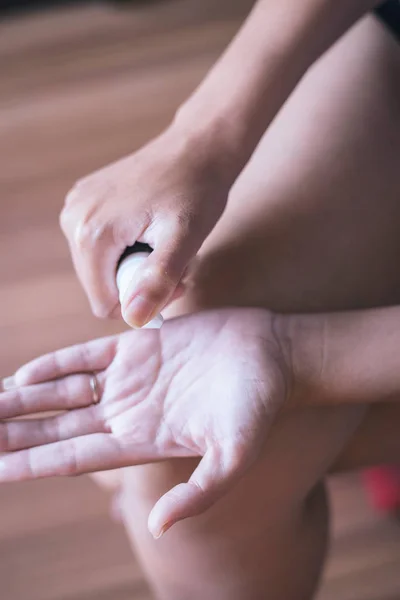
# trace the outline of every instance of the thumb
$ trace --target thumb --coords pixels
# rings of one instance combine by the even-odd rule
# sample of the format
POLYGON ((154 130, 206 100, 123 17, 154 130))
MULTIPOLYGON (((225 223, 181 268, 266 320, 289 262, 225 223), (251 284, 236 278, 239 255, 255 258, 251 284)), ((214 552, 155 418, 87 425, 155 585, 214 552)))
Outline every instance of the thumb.
POLYGON ((231 445, 208 450, 193 473, 188 482, 179 484, 163 495, 153 508, 148 518, 148 528, 153 537, 158 539, 173 525, 181 520, 201 514, 213 505, 233 487, 250 465, 252 461, 246 459, 245 454, 231 445))
POLYGON ((173 297, 179 295, 181 279, 196 250, 189 246, 180 235, 167 242, 158 244, 151 254, 138 266, 130 283, 122 299, 121 309, 124 320, 130 325, 135 328, 143 327, 157 315, 173 297))

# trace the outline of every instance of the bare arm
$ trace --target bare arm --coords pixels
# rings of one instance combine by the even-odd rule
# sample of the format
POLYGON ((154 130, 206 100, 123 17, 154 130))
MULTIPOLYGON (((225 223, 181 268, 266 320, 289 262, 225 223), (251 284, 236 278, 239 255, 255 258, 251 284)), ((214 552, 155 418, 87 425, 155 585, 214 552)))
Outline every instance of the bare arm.
POLYGON ((287 320, 287 340, 295 382, 293 398, 294 404, 316 404, 321 405, 388 402, 399 401, 400 397, 400 307, 313 316, 282 317, 287 320))
POLYGON ((236 37, 199 87, 177 113, 176 123, 194 135, 197 149, 203 146, 216 163, 226 168, 231 180, 235 178, 248 160, 265 130, 306 71, 342 34, 377 2, 372 0, 259 0, 236 37))
POLYGON ((124 319, 133 327, 141 327, 162 310, 177 293, 179 284, 189 264, 220 217, 226 205, 230 189, 269 124, 309 66, 375 2, 371 0, 260 0, 227 50, 197 90, 178 111, 173 123, 159 136, 137 152, 80 180, 68 195, 61 216, 61 225, 68 240, 76 271, 88 296, 94 313, 99 316, 119 315, 121 307, 124 319), (137 241, 150 245, 154 252, 129 276, 130 284, 120 300, 115 279, 117 264, 126 247, 133 246, 137 241))

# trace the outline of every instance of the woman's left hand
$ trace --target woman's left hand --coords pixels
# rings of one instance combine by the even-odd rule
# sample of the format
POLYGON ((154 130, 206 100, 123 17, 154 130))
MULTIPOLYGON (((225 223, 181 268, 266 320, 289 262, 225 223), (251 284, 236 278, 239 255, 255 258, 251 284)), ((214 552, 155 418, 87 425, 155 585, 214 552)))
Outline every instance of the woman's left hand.
POLYGON ((258 309, 233 309, 206 312, 171 320, 160 330, 133 331, 60 350, 37 359, 19 369, 13 378, 5 381, 6 391, 0 394, 0 451, 5 453, 0 460, 0 482, 61 475, 73 475, 178 457, 203 457, 188 482, 179 485, 158 500, 149 518, 149 529, 156 538, 178 520, 203 512, 231 488, 259 455, 275 415, 288 396, 291 379, 290 368, 271 313, 258 309), (65 411, 60 414, 40 418, 21 420, 16 417, 45 411, 65 411), (93 390, 93 373, 95 373, 98 389, 93 390))

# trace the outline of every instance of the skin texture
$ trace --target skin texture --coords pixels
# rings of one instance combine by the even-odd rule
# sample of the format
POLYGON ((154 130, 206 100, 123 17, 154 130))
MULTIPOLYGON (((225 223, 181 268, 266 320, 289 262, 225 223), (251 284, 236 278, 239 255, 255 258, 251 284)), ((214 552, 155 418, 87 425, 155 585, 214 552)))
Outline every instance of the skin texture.
POLYGON ((286 332, 291 348, 291 362, 293 369, 293 378, 297 383, 292 400, 295 405, 303 406, 307 397, 310 402, 317 401, 320 406, 363 403, 368 405, 379 402, 397 402, 400 398, 400 377, 398 351, 400 344, 400 306, 372 310, 334 313, 328 315, 292 317, 286 332))
POLYGON ((7 481, 59 475, 76 475, 106 468, 112 469, 180 457, 203 457, 188 481, 173 488, 158 501, 149 518, 149 531, 157 538, 179 520, 201 514, 229 492, 261 455, 272 425, 279 411, 313 405, 325 407, 331 404, 364 404, 400 398, 400 382, 396 352, 400 339, 396 330, 400 317, 398 308, 314 316, 278 316, 261 309, 222 309, 171 320, 159 331, 130 332, 64 349, 41 357, 20 368, 12 379, 5 382, 6 392, 0 395, 1 443, 0 480, 7 481), (66 411, 60 415, 21 421, 20 417, 46 411, 66 411), (94 399, 90 383, 90 373, 96 373, 96 389, 100 402, 94 399))
MULTIPOLYGON (((275 310, 299 312, 358 309, 399 303, 400 285, 396 258, 399 254, 398 154, 395 149, 400 149, 400 130, 393 124, 399 122, 399 51, 396 42, 371 18, 361 24, 312 70, 274 123, 230 195, 228 208, 205 246, 193 289, 174 311, 179 312, 227 304, 267 306, 275 310)), ((321 482, 328 471, 399 458, 397 427, 393 421, 397 410, 387 405, 369 410, 361 405, 305 409, 282 416, 272 429, 262 457, 230 494, 204 515, 175 525, 157 544, 149 538, 145 521, 154 502, 173 485, 187 480, 197 463, 190 459, 124 470, 121 494, 122 515, 135 548, 159 598, 263 599, 267 596, 281 600, 310 598, 317 582, 325 548, 328 513, 321 482)))
MULTIPOLYGON (((206 244, 191 290, 173 311, 180 312, 229 304, 268 306, 276 310, 311 311, 362 308, 399 302, 400 291, 397 262, 399 251, 398 165, 399 131, 392 124, 399 122, 396 83, 400 69, 398 47, 376 23, 369 19, 357 27, 307 77, 265 137, 259 149, 231 193, 227 210, 206 244)), ((146 522, 154 503, 171 488, 186 482, 198 466, 198 459, 177 459, 125 470, 121 504, 123 520, 159 598, 169 599, 254 599, 295 600, 310 598, 316 586, 325 551, 328 512, 322 482, 326 473, 337 465, 346 447, 350 457, 355 432, 369 423, 367 409, 361 406, 311 407, 279 414, 258 459, 227 494, 201 516, 178 523, 157 543, 148 534, 146 522)))
POLYGON ((58 475, 76 475, 91 471, 159 461, 176 457, 203 457, 188 482, 172 489, 158 501, 149 518, 149 530, 157 538, 176 521, 202 513, 233 487, 260 455, 273 420, 288 398, 290 378, 289 368, 274 329, 274 320, 268 312, 259 309, 210 311, 171 321, 160 331, 130 332, 66 349, 41 357, 19 369, 14 378, 14 386, 0 396, 0 418, 8 420, 0 425, 1 451, 7 453, 0 461, 0 480, 7 481, 58 475), (22 421, 15 418, 47 410, 67 412, 57 416, 22 421), (94 406, 89 376, 84 373, 97 372, 98 391, 102 401, 94 406))
POLYGON ((221 215, 228 199, 229 181, 219 176, 207 157, 193 151, 193 143, 186 142, 184 137, 169 129, 138 152, 89 176, 77 183, 68 195, 61 217, 61 225, 68 239, 76 271, 92 303, 92 309, 99 317, 120 313, 115 277, 118 260, 127 246, 131 246, 137 241, 143 242, 155 249, 136 271, 137 280, 125 292, 122 309, 123 316, 130 323, 140 326, 152 319, 173 296, 188 264, 221 215))
POLYGON ((136 274, 129 291, 123 299, 122 312, 124 319, 132 326, 140 327, 152 319, 171 299, 187 267, 220 217, 226 205, 230 188, 247 162, 267 127, 310 65, 374 3, 369 0, 342 0, 335 2, 324 0, 283 1, 259 0, 237 36, 200 86, 178 111, 175 120, 165 132, 138 152, 79 181, 68 195, 61 217, 61 226, 68 240, 76 270, 96 316, 119 315, 118 293, 115 282, 115 273, 118 261, 125 248, 138 241, 147 243, 155 250, 136 274))

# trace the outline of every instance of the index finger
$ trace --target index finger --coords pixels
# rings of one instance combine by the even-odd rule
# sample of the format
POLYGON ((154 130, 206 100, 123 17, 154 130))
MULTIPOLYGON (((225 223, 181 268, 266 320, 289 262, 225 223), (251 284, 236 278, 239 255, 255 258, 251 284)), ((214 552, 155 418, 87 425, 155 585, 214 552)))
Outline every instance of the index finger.
POLYGON ((80 216, 83 209, 84 198, 79 204, 66 204, 60 215, 60 226, 67 239, 74 267, 79 280, 88 298, 93 313, 100 318, 110 316, 118 302, 118 293, 115 280, 115 272, 118 259, 124 248, 124 242, 117 246, 108 228, 102 228, 100 224, 95 224, 92 216, 89 221, 87 216, 80 216))
POLYGON ((118 305, 118 292, 115 279, 118 261, 126 246, 133 244, 141 233, 146 224, 139 219, 132 219, 122 218, 113 207, 111 194, 99 193, 98 186, 94 185, 91 177, 86 181, 78 182, 67 196, 64 207, 60 215, 60 226, 68 241, 73 262, 76 272, 89 300, 93 313, 99 317, 109 317, 118 305))

